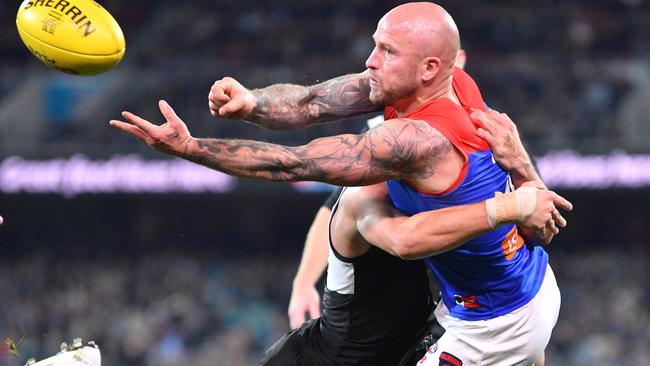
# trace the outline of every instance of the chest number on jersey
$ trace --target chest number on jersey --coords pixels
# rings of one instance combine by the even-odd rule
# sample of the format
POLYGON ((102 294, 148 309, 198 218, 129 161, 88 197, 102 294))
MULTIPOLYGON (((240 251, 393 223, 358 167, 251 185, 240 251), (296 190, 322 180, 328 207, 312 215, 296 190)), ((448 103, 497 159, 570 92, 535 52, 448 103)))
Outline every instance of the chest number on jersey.
POLYGON ((517 250, 524 245, 524 240, 518 233, 516 225, 506 236, 501 244, 502 248, 507 260, 511 260, 514 256, 517 250))

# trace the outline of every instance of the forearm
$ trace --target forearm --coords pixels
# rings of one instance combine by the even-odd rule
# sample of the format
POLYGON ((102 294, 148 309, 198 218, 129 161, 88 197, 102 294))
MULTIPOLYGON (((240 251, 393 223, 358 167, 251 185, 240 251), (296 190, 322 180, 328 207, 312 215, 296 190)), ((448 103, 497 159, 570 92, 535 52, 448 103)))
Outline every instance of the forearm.
POLYGON ((308 232, 305 242, 300 264, 293 282, 294 286, 299 285, 306 285, 311 286, 315 285, 323 273, 327 265, 329 248, 328 241, 328 224, 331 211, 328 207, 323 206, 319 210, 308 232))
POLYGON ((531 159, 524 149, 521 156, 517 166, 509 170, 512 181, 515 188, 519 188, 523 183, 530 181, 537 181, 544 185, 543 181, 531 159))
POLYGON ((180 157, 230 175, 272 181, 318 181, 341 186, 356 186, 376 183, 399 176, 399 171, 395 169, 386 169, 384 164, 372 159, 363 147, 355 143, 359 139, 354 135, 342 135, 314 140, 305 146, 291 147, 262 142, 246 140, 206 139, 193 139, 189 141, 180 157))
POLYGON ((299 169, 302 162, 286 147, 262 142, 243 140, 193 138, 187 144, 183 153, 178 155, 183 158, 221 172, 235 176, 275 181, 295 181, 301 179, 301 175, 292 174, 299 169))
MULTIPOLYGON (((398 256, 404 259, 417 259, 446 252, 455 249, 471 238, 491 230, 487 217, 485 202, 453 207, 423 212, 410 217, 400 216, 384 217, 375 222, 360 222, 359 230, 366 240, 391 254, 398 256)), ((372 215, 367 218, 372 219, 380 216, 372 215)))
POLYGON ((381 110, 382 106, 371 103, 369 99, 369 82, 366 73, 345 75, 311 86, 306 86, 287 84, 278 84, 252 91, 257 103, 246 120, 266 128, 277 130, 290 130, 304 127, 313 124, 335 120, 350 116, 381 110))

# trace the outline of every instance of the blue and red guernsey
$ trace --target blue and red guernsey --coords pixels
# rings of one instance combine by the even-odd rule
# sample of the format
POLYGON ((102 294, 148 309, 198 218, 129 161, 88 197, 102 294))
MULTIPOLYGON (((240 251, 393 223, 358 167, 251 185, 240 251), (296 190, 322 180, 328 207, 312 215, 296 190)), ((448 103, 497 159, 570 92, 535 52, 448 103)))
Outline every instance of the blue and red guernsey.
MULTIPOLYGON (((437 277, 442 289, 442 299, 453 317, 466 320, 482 320, 504 315, 528 303, 537 293, 542 283, 548 261, 548 255, 540 246, 528 247, 514 225, 506 225, 468 241, 454 250, 426 258, 426 263, 437 277)), ((443 192, 420 192, 405 180, 394 180, 386 182, 394 206, 409 216, 425 211, 479 202, 494 197, 496 192, 506 192, 509 188, 509 175, 495 162, 489 146, 477 133, 477 129, 469 117, 473 108, 487 110, 474 79, 457 67, 453 74, 453 86, 462 106, 457 105, 448 99, 437 99, 417 110, 401 117, 425 121, 444 135, 465 158, 464 166, 455 183, 443 192)), ((390 107, 385 109, 385 119, 398 118, 396 111, 390 107)))

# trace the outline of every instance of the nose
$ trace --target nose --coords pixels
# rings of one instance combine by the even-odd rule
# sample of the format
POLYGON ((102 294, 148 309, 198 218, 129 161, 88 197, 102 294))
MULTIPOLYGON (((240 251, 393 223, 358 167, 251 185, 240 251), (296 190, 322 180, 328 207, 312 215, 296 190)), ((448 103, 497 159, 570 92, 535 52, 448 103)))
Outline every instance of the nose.
POLYGON ((378 49, 379 48, 375 47, 369 56, 365 63, 365 66, 369 69, 377 69, 378 67, 378 59, 377 61, 378 53, 378 49))

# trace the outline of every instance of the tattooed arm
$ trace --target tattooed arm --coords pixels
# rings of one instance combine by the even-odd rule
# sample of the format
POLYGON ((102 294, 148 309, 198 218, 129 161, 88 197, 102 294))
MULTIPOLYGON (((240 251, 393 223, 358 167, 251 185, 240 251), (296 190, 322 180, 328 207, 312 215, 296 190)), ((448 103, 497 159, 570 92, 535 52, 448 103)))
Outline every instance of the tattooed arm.
POLYGON ((392 119, 360 135, 349 134, 316 139, 304 146, 291 147, 249 140, 199 139, 191 137, 186 126, 166 102, 160 101, 160 109, 168 122, 158 126, 128 112, 122 114, 129 123, 113 120, 110 125, 121 129, 160 151, 183 158, 232 175, 267 180, 282 181, 315 180, 343 186, 366 185, 396 178, 424 179, 433 176, 440 161, 445 158, 452 148, 450 143, 443 135, 423 121, 403 119, 392 119))
POLYGON ((384 106, 373 104, 369 99, 370 88, 367 72, 345 75, 311 86, 305 86, 289 84, 276 84, 262 89, 248 90, 233 78, 227 77, 214 83, 209 94, 209 106, 213 116, 234 119, 244 119, 266 128, 277 130, 288 130, 300 128, 313 124, 335 120, 345 117, 381 110, 384 106))
POLYGON ((314 180, 345 186, 365 185, 397 178, 407 178, 424 179, 433 175, 436 167, 436 162, 445 157, 451 147, 447 139, 437 132, 434 138, 424 130, 434 130, 428 124, 419 121, 391 120, 363 134, 357 135, 349 134, 316 139, 306 145, 295 147, 284 146, 249 140, 194 139, 189 142, 182 157, 189 160, 232 175, 266 180, 281 181, 314 180))

